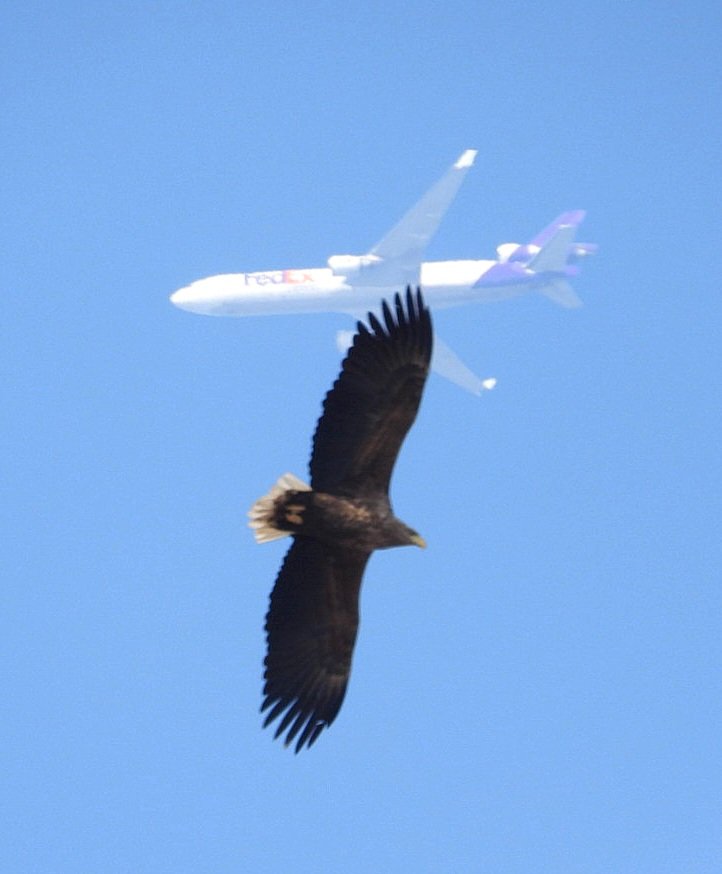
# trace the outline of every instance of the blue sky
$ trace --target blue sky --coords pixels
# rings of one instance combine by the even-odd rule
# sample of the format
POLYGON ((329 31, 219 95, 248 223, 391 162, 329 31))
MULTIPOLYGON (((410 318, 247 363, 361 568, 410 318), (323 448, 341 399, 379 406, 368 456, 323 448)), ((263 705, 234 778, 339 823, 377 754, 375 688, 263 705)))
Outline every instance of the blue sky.
POLYGON ((722 843, 720 508, 719 420, 722 85, 718 4, 626 3, 371 3, 349 10, 333 3, 210 3, 7 3, 0 14, 3 134, 0 374, 3 388, 2 485, 3 815, 0 866, 10 872, 461 871, 718 872, 722 843), (237 320, 207 319, 173 309, 167 295, 194 279, 219 272, 322 265, 332 252, 364 251, 382 235, 466 147, 479 149, 477 162, 427 254, 432 258, 491 257, 498 242, 527 239, 565 208, 589 210, 582 236, 601 245, 575 285, 586 306, 571 313, 535 297, 438 313, 442 337, 478 372, 498 376, 498 389, 478 400, 434 376, 392 482, 395 509, 429 541, 429 549, 378 553, 365 574, 361 629, 350 689, 338 720, 310 751, 295 757, 259 727, 263 616, 285 544, 257 547, 245 525, 246 508, 287 468, 303 476, 321 400, 339 368, 333 334, 349 324, 334 315, 237 320))

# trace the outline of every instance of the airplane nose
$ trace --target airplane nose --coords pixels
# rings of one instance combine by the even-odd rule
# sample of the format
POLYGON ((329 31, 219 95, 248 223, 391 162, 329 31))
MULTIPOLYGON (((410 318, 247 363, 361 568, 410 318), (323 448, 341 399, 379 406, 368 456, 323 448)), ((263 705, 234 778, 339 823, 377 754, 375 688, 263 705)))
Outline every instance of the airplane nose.
POLYGON ((175 306, 188 312, 204 314, 216 314, 219 307, 218 295, 214 291, 213 286, 208 283, 201 281, 181 288, 171 294, 169 299, 175 306))
POLYGON ((170 295, 170 302, 180 308, 185 308, 192 300, 193 296, 190 287, 183 287, 170 295))

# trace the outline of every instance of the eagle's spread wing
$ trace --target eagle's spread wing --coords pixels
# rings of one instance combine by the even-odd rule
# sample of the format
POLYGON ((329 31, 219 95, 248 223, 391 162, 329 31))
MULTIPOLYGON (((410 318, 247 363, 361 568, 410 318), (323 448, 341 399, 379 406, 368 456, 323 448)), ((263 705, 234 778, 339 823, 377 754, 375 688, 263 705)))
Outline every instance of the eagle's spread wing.
POLYGON ((402 443, 416 416, 429 368, 432 349, 432 333, 430 317, 419 290, 414 295, 408 288, 404 302, 397 293, 393 310, 383 301, 383 325, 370 313, 368 317, 371 330, 360 322, 352 347, 343 363, 341 373, 326 397, 323 412, 316 429, 310 466, 312 487, 316 490, 362 497, 388 492, 390 477, 402 443))
POLYGON ((286 733, 285 743, 289 745, 300 732, 296 747, 296 753, 305 745, 310 747, 323 729, 333 722, 343 701, 349 677, 353 650, 358 626, 358 602, 361 580, 369 554, 348 551, 338 552, 314 539, 298 537, 290 548, 275 583, 266 620, 268 651, 265 662, 265 678, 263 711, 269 709, 264 727, 283 714, 274 737, 286 733))

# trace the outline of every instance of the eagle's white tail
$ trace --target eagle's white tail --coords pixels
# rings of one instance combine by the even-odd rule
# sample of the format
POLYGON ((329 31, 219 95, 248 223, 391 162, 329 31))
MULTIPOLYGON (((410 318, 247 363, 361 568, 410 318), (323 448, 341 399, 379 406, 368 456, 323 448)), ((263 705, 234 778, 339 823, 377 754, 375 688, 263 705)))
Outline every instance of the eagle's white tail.
POLYGON ((276 482, 269 492, 257 500, 248 511, 249 525, 253 530, 255 539, 259 543, 264 543, 287 536, 292 532, 277 529, 273 524, 275 515, 275 503, 278 498, 287 491, 311 491, 311 487, 302 481, 292 473, 284 473, 276 482))

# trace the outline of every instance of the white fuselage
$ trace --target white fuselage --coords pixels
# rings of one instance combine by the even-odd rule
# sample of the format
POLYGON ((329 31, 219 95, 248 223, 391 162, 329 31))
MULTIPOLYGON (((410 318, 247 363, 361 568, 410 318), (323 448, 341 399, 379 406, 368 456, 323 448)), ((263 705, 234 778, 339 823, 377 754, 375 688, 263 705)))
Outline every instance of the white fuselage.
MULTIPOLYGON (((170 299, 178 307, 196 313, 219 316, 276 315, 327 312, 336 312, 358 315, 378 305, 379 300, 401 290, 395 285, 365 284, 359 275, 349 278, 337 275, 329 268, 309 268, 221 274, 197 281, 175 292, 170 299)), ((475 286, 479 279, 498 262, 491 260, 453 260, 422 263, 420 274, 420 283, 429 304, 434 308, 451 307, 472 302, 492 302, 516 296, 529 290, 534 277, 530 270, 529 281, 512 284, 475 286)))

